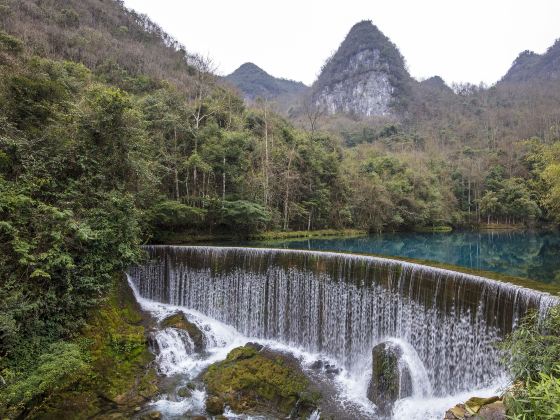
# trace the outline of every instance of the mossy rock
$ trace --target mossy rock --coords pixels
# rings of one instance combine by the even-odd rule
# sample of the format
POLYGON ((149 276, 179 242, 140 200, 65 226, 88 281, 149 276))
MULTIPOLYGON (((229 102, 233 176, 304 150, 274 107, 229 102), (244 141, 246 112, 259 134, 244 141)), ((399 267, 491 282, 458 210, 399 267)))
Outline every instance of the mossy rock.
POLYGON ((396 344, 389 342, 384 342, 375 346, 372 350, 372 377, 368 387, 367 395, 370 400, 375 403, 378 408, 380 414, 386 415, 390 414, 394 403, 399 399, 412 395, 412 382, 410 374, 407 368, 402 369, 399 365, 402 355, 402 349, 396 344))
POLYGON ((126 280, 120 275, 116 275, 113 287, 105 303, 99 308, 91 313, 88 322, 81 335, 76 341, 88 356, 91 372, 87 377, 74 384, 71 389, 60 389, 28 413, 29 418, 55 419, 66 418, 78 419, 97 418, 130 418, 134 413, 135 408, 149 401, 158 391, 158 379, 156 371, 151 365, 153 354, 149 351, 147 339, 147 328, 151 321, 149 315, 142 312, 126 280))
POLYGON ((209 395, 207 402, 207 413, 214 415, 221 414, 225 405, 229 406, 235 413, 256 414, 266 414, 275 417, 307 418, 316 408, 320 395, 316 392, 310 391, 311 387, 309 381, 302 372, 298 362, 288 356, 265 349, 260 351, 250 344, 232 350, 224 361, 212 364, 203 376, 209 395))
POLYGON ((186 386, 182 387, 177 390, 177 396, 182 398, 186 398, 191 397, 192 393, 192 390, 186 386))
POLYGON ((179 312, 165 318, 161 323, 161 328, 174 328, 186 331, 189 335, 194 344, 194 350, 197 352, 202 352, 206 347, 206 341, 204 333, 200 329, 199 327, 187 319, 184 313, 179 312))
POLYGON ((213 416, 222 414, 224 411, 224 404, 225 406, 224 400, 219 397, 215 396, 209 396, 206 400, 206 410, 208 414, 213 415, 213 416))

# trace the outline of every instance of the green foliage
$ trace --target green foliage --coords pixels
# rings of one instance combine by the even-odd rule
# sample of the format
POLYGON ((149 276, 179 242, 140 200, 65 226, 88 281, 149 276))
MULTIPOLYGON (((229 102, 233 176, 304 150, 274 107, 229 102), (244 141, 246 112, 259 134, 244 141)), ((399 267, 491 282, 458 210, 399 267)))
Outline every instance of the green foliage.
POLYGON ((560 305, 550 309, 548 316, 541 320, 537 312, 533 312, 526 316, 516 330, 502 343, 501 348, 505 351, 504 362, 515 379, 524 381, 531 380, 538 380, 540 373, 551 374, 560 359, 560 305))
POLYGON ((11 54, 20 54, 23 50, 23 43, 19 39, 8 34, 0 30, 0 52, 7 52, 11 54))
POLYGON ((35 133, 43 127, 56 111, 56 106, 65 100, 67 93, 62 85, 55 80, 39 75, 30 77, 21 75, 16 75, 7 81, 7 85, 8 95, 7 94, 5 109, 9 111, 16 127, 22 130, 31 130, 35 133))
POLYGON ((446 174, 438 167, 420 172, 412 168, 413 162, 400 159, 395 155, 381 154, 373 150, 359 148, 348 157, 347 166, 350 173, 351 187, 354 195, 350 200, 353 205, 353 219, 358 227, 371 231, 380 231, 386 229, 421 228, 446 225, 453 222, 450 209, 453 204, 452 193, 441 183, 446 174))
POLYGON ((560 363, 558 363, 550 374, 540 372, 538 380, 528 380, 523 387, 514 388, 510 393, 506 394, 505 402, 508 409, 508 418, 515 420, 552 420, 560 418, 560 363))
POLYGON ((487 216, 490 222, 494 217, 498 220, 527 221, 533 220, 540 216, 541 212, 536 202, 531 198, 531 194, 525 184, 524 180, 519 178, 509 178, 509 179, 490 184, 490 188, 480 200, 480 211, 483 216, 487 216))
POLYGON ((154 369, 146 369, 153 357, 148 348, 145 329, 142 325, 143 315, 129 287, 121 275, 113 277, 112 284, 104 302, 88 316, 86 325, 81 329, 79 337, 71 341, 56 341, 41 348, 35 363, 24 370, 5 370, 1 373, 8 384, 0 393, 0 415, 12 418, 24 415, 30 418, 74 418, 85 419, 97 415, 106 409, 107 399, 118 402, 117 410, 125 417, 130 417, 136 406, 157 392, 157 380, 154 369))
MULTIPOLYGON (((151 169, 139 154, 145 145, 139 114, 126 94, 114 89, 92 85, 89 71, 77 63, 22 58, 20 65, 2 74, 0 120, 5 122, 0 130, 0 291, 3 304, 0 308, 0 373, 14 394, 2 404, 12 405, 11 410, 37 403, 48 394, 45 390, 67 383, 44 353, 51 347, 58 354, 58 343, 72 338, 80 331, 90 310, 103 302, 111 285, 112 275, 138 260, 140 256, 141 229, 137 200, 149 194, 151 169), (139 184, 145 189, 140 193, 139 184)), ((66 361, 80 367, 78 357, 68 347, 66 361)), ((59 365, 61 369, 78 378, 71 365, 59 365)))
POLYGON ((151 209, 150 224, 155 227, 173 231, 179 229, 186 229, 199 227, 205 216, 207 211, 206 210, 189 206, 176 201, 166 200, 157 204, 151 209))
POLYGON ((532 189, 549 217, 555 221, 560 223, 560 140, 550 144, 543 144, 539 139, 533 139, 525 142, 529 150, 525 157, 525 160, 533 176, 531 183, 532 189))
POLYGON ((535 312, 531 313, 523 320, 521 324, 501 345, 504 355, 504 362, 514 379, 519 381, 517 385, 511 388, 506 395, 506 405, 508 409, 508 415, 515 419, 556 419, 560 413, 560 306, 553 307, 544 319, 540 319, 539 314, 535 312))
POLYGON ((29 405, 31 402, 39 400, 47 394, 63 390, 80 381, 89 374, 91 369, 86 356, 77 344, 62 342, 54 342, 48 348, 39 358, 36 369, 28 376, 24 379, 8 387, 2 394, 0 398, 0 410, 2 406, 9 406, 23 408, 29 405))
POLYGON ((96 205, 86 209, 63 210, 30 197, 19 190, 0 182, 0 212, 3 221, 0 230, 1 242, 0 274, 5 281, 0 287, 1 293, 11 297, 26 296, 23 304, 11 299, 0 310, 0 317, 7 328, 3 330, 0 339, 4 350, 12 353, 20 351, 22 337, 31 337, 38 331, 53 337, 64 336, 73 330, 80 321, 75 315, 84 315, 86 310, 99 302, 110 283, 110 276, 116 270, 123 269, 138 257, 138 227, 130 197, 112 193, 98 195, 97 200, 88 197, 88 202, 96 205))
POLYGON ((232 231, 236 231, 240 233, 250 233, 255 231, 264 226, 269 222, 271 217, 269 212, 261 205, 247 201, 241 200, 235 201, 225 201, 220 211, 220 219, 222 224, 228 227, 232 231))
POLYGON ((80 24, 79 20, 79 14, 75 10, 71 8, 66 8, 68 9, 63 9, 60 13, 59 22, 62 26, 74 29, 78 28, 80 24))

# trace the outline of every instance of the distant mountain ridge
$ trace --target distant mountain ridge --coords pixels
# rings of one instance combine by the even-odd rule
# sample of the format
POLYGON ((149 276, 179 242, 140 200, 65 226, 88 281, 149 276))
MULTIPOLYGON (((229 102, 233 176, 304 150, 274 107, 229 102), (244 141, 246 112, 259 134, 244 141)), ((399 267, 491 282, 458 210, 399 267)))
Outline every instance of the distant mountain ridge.
POLYGON ((406 68, 404 59, 395 45, 370 21, 363 21, 354 25, 334 55, 325 63, 317 80, 312 87, 314 100, 316 104, 324 107, 329 114, 343 113, 361 116, 382 116, 394 113, 398 107, 401 99, 409 93, 411 78, 406 68))
POLYGON ((292 94, 301 94, 309 88, 301 82, 280 78, 272 76, 262 69, 253 63, 248 62, 243 64, 232 73, 226 76, 225 79, 239 89, 245 98, 253 100, 258 97, 271 99, 281 95, 292 94))
MULTIPOLYGON (((239 89, 246 99, 253 100, 259 97, 277 100, 288 113, 296 112, 309 97, 317 108, 330 115, 344 114, 356 117, 368 117, 403 116, 413 108, 423 107, 426 102, 440 102, 443 98, 452 99, 456 94, 440 76, 434 76, 420 82, 411 77, 407 69, 404 59, 396 45, 369 20, 364 20, 353 26, 335 53, 325 62, 317 79, 311 87, 295 81, 272 76, 256 65, 249 62, 242 65, 224 79, 239 89)), ((521 83, 535 81, 543 82, 560 80, 560 38, 543 54, 537 54, 531 51, 525 51, 520 54, 504 77, 498 83, 521 83)))

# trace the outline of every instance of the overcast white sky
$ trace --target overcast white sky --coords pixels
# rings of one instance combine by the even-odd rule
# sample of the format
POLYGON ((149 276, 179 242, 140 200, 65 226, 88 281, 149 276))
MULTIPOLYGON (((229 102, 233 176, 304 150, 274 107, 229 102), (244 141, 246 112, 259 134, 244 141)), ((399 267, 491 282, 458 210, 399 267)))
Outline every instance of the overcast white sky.
POLYGON ((276 1, 256 0, 124 0, 127 6, 147 15, 167 32, 184 44, 188 50, 210 56, 218 66, 218 73, 228 74, 245 62, 253 62, 274 76, 288 78, 311 84, 315 79, 325 59, 338 47, 353 24, 361 20, 372 20, 398 47, 405 58, 412 76, 419 79, 438 74, 449 84, 453 82, 494 83, 502 77, 520 52, 529 49, 542 54, 560 35, 560 0, 280 0, 276 1))

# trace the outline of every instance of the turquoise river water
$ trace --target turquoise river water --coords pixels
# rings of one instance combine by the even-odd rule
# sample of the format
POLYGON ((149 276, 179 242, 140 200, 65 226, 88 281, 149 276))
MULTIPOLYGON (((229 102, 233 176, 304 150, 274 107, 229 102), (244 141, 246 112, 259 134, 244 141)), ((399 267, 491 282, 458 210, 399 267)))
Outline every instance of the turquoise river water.
POLYGON ((418 233, 394 233, 360 237, 296 239, 279 241, 251 242, 250 246, 281 248, 356 252, 433 261, 471 269, 488 271, 535 280, 545 283, 560 283, 560 234, 556 232, 512 231, 489 231, 484 232, 418 233))

